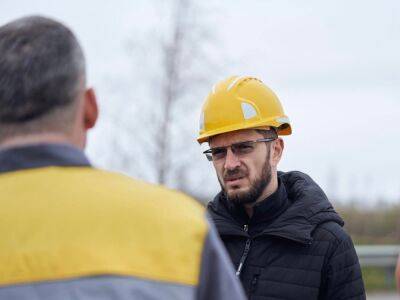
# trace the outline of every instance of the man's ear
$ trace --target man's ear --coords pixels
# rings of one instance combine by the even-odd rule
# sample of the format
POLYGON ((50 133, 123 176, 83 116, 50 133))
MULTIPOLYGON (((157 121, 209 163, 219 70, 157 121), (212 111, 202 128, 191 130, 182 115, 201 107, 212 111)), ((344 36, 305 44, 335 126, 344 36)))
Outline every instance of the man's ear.
POLYGON ((281 159, 284 148, 284 142, 282 138, 278 138, 273 142, 272 149, 272 155, 271 160, 272 158, 272 164, 275 166, 277 166, 281 159))
POLYGON ((97 121, 99 112, 98 110, 98 106, 96 96, 94 91, 93 88, 90 88, 85 91, 84 98, 84 125, 86 130, 90 129, 94 127, 97 121))

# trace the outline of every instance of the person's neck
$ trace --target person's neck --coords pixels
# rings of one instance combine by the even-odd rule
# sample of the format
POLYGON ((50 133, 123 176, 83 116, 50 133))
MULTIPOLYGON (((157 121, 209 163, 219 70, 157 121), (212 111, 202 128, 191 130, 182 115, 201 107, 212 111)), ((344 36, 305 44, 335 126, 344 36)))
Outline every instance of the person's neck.
POLYGON ((260 196, 254 203, 246 204, 245 203, 244 208, 246 212, 250 219, 252 217, 254 210, 254 206, 258 203, 265 200, 271 195, 278 189, 278 182, 277 175, 273 176, 272 177, 270 183, 267 185, 263 192, 260 196))
POLYGON ((47 143, 56 144, 68 144, 76 147, 82 150, 82 148, 79 144, 74 142, 71 138, 65 135, 58 133, 39 133, 37 134, 33 134, 21 136, 18 136, 6 139, 0 143, 0 149, 12 148, 26 145, 37 144, 47 143))

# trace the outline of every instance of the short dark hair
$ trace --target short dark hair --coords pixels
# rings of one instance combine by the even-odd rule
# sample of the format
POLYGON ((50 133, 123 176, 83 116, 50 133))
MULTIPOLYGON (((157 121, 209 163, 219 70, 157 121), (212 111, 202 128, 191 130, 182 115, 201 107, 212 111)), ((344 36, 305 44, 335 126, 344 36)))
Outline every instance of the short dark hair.
POLYGON ((275 127, 270 127, 270 129, 256 129, 256 133, 257 132, 263 136, 265 138, 276 138, 278 137, 277 130, 275 127))
POLYGON ((85 61, 83 52, 77 40, 72 32, 62 24, 51 19, 39 16, 31 16, 18 19, 0 27, 0 126, 16 126, 36 120, 45 118, 51 112, 72 104, 77 97, 81 86, 85 84, 85 61))

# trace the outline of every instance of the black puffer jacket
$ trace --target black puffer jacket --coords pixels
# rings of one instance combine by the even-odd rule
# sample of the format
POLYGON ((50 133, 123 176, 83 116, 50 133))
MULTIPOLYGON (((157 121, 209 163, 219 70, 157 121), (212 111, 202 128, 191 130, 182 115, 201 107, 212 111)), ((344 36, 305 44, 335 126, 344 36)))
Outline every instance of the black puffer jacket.
POLYGON ((208 209, 236 268, 249 298, 254 299, 291 299, 295 300, 330 299, 334 300, 347 299, 365 299, 365 293, 358 259, 351 239, 347 233, 342 229, 343 221, 334 210, 323 192, 311 178, 300 172, 279 173, 279 189, 267 199, 256 206, 252 218, 248 218, 243 208, 229 203, 221 193, 209 204, 208 209))

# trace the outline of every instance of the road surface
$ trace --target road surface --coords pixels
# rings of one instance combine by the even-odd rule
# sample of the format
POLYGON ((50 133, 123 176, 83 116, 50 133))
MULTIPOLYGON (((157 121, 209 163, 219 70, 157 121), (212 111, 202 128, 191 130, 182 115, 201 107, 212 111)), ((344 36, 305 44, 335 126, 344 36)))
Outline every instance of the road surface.
POLYGON ((367 295, 367 300, 400 300, 400 295, 399 295, 395 293, 371 293, 367 295))

